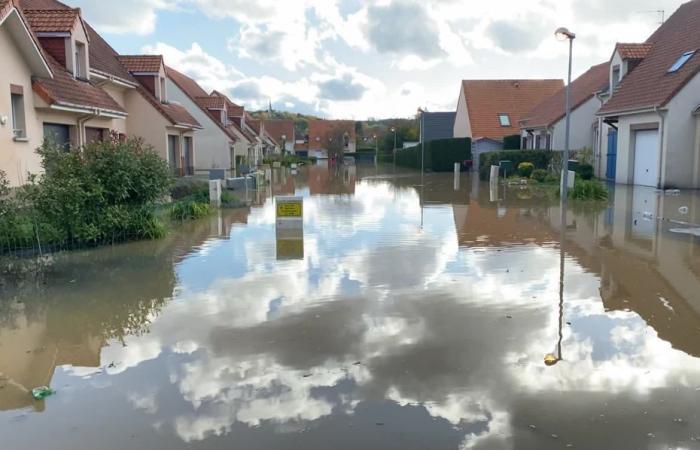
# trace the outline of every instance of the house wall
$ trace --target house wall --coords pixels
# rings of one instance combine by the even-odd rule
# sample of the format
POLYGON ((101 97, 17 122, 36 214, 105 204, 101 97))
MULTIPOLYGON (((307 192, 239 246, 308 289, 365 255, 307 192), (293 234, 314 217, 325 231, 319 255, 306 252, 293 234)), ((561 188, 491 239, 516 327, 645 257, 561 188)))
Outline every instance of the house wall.
MULTIPOLYGON (((600 107, 600 103, 594 96, 571 112, 570 142, 570 149, 575 150, 580 150, 586 148, 594 148, 594 137, 593 128, 597 120, 596 114, 600 107)), ((566 120, 567 119, 563 118, 555 124, 552 130, 552 149, 557 150, 563 150, 565 146, 566 120)))
POLYGON ((126 108, 129 114, 126 120, 126 127, 128 135, 142 138, 146 144, 151 145, 158 154, 167 161, 168 158, 166 128, 170 127, 171 123, 164 118, 138 91, 134 90, 126 93, 126 108))
POLYGON ((0 65, 0 117, 6 117, 7 121, 4 125, 0 125, 0 170, 5 172, 11 185, 16 186, 25 181, 27 172, 36 173, 41 172, 40 159, 35 150, 43 142, 43 131, 35 110, 31 79, 32 74, 29 66, 8 31, 6 26, 0 26, 0 53, 3 61, 0 65), (27 142, 14 142, 13 137, 12 114, 10 90, 10 84, 23 86, 24 96, 25 120, 27 136, 27 142))
POLYGON ((694 180, 693 184, 697 187, 700 186, 700 114, 698 114, 695 119, 695 131, 696 129, 695 138, 695 145, 694 150, 696 155, 698 155, 694 167, 694 180))
POLYGON ((463 84, 460 91, 455 119, 454 132, 454 137, 459 138, 472 137, 471 127, 463 84))
POLYGON ((178 103, 185 107, 190 114, 202 125, 203 129, 194 131, 197 144, 196 170, 223 169, 231 169, 235 167, 235 160, 231 161, 231 153, 230 149, 232 145, 229 138, 217 125, 212 117, 206 113, 194 102, 174 83, 168 78, 166 88, 170 100, 178 103))
POLYGON ((696 118, 691 114, 700 102, 700 75, 696 75, 668 104, 668 112, 666 116, 666 126, 667 132, 665 137, 666 145, 663 170, 664 176, 663 181, 663 187, 674 188, 700 188, 695 179, 700 159, 695 146, 695 130, 696 118))
POLYGON ((649 129, 655 127, 660 128, 660 116, 655 113, 643 113, 620 117, 618 125, 618 143, 616 175, 615 181, 619 184, 632 184, 634 175, 634 131, 641 127, 649 129))

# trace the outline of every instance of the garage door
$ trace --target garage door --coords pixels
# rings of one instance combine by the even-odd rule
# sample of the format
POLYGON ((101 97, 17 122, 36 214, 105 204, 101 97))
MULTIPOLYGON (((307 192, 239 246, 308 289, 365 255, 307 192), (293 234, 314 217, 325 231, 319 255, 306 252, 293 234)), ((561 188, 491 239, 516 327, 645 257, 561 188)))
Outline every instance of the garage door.
POLYGON ((658 130, 640 130, 635 132, 634 174, 634 185, 657 187, 659 171, 658 166, 659 160, 658 155, 659 147, 658 130))

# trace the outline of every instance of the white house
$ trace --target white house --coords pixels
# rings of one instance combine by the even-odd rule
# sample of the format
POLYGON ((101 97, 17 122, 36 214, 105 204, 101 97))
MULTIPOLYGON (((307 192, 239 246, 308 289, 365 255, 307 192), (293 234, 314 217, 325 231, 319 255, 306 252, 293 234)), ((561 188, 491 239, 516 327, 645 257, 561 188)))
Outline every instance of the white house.
MULTIPOLYGON (((592 149, 596 146, 597 138, 598 119, 596 115, 602 104, 597 95, 601 90, 605 89, 609 81, 609 63, 604 63, 592 67, 571 84, 571 120, 570 149, 577 150, 588 148, 592 149)), ((566 89, 563 88, 534 108, 521 123, 522 148, 531 149, 561 150, 565 148, 566 116, 566 89)))
POLYGON ((700 101, 700 38, 697 25, 700 20, 700 0, 693 0, 683 5, 642 45, 632 46, 638 53, 635 59, 631 58, 624 46, 618 46, 611 60, 611 96, 598 113, 602 120, 617 130, 606 149, 608 156, 608 169, 616 183, 641 185, 662 188, 700 188, 700 147, 698 141, 698 120, 694 114, 700 101))

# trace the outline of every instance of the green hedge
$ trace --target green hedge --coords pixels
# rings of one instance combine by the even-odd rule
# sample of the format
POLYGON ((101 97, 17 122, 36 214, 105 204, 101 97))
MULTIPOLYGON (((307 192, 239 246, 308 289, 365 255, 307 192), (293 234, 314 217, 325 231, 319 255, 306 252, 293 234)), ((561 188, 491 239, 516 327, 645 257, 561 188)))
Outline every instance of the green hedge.
POLYGON ((507 160, 513 162, 513 167, 517 168, 520 163, 527 162, 533 163, 536 169, 548 169, 553 159, 557 152, 548 150, 506 150, 502 151, 488 152, 480 154, 479 161, 479 171, 481 179, 488 179, 490 175, 490 167, 493 165, 499 165, 499 161, 507 160))
MULTIPOLYGON (((454 163, 461 162, 472 159, 471 146, 471 139, 467 138, 460 138, 456 139, 441 139, 425 143, 425 168, 434 172, 448 172, 454 170, 454 163)), ((421 168, 422 151, 421 144, 407 149, 402 149, 397 151, 396 160, 397 165, 419 169, 421 168)))
POLYGON ((506 150, 519 150, 521 147, 521 135, 511 135, 503 138, 503 148, 506 150))

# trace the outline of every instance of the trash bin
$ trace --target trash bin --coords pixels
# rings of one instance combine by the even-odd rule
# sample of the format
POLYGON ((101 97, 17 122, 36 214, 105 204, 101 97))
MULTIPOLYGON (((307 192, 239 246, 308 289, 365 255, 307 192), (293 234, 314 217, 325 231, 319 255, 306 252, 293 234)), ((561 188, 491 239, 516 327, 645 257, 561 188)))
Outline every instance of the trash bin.
POLYGON ((507 176, 514 173, 515 172, 515 168, 513 162, 509 160, 501 160, 503 161, 499 161, 499 165, 501 174, 504 178, 507 178, 507 176))

